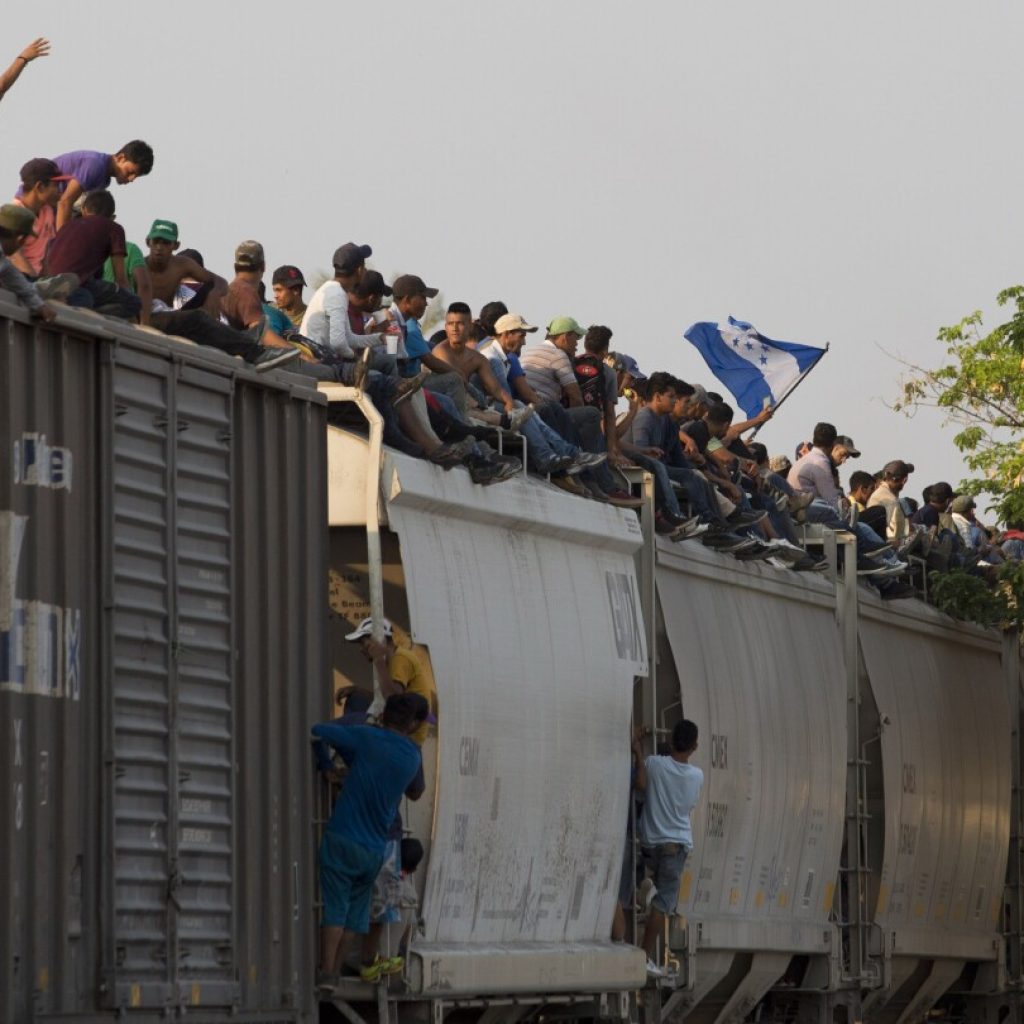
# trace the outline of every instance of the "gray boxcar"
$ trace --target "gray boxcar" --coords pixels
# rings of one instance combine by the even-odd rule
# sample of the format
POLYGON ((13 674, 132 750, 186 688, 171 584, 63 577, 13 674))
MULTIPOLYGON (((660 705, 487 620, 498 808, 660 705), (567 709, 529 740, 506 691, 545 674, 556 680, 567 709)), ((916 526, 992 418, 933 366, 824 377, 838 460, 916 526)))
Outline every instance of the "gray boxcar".
POLYGON ((306 1021, 312 1018, 315 945, 313 796, 309 782, 308 725, 326 711, 326 478, 324 401, 293 376, 258 376, 236 360, 84 313, 62 312, 58 326, 36 325, 0 294, 0 373, 5 395, 0 420, 0 754, 0 1020, 17 1022, 63 1015, 82 1021, 109 1019, 129 1009, 139 1021, 187 1012, 189 1019, 306 1021))

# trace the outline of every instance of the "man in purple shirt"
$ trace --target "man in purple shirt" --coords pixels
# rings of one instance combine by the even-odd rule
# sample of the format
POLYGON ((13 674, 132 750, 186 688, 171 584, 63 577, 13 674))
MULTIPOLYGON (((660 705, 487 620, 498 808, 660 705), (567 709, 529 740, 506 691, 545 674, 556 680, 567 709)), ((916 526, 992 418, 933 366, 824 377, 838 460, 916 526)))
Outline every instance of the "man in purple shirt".
POLYGON ((152 169, 154 157, 152 148, 140 139, 129 142, 113 155, 95 151, 84 150, 68 152, 53 158, 62 175, 71 176, 58 202, 56 216, 56 231, 60 230, 71 218, 75 202, 85 193, 107 189, 112 178, 119 184, 129 184, 141 176, 149 174, 152 169))

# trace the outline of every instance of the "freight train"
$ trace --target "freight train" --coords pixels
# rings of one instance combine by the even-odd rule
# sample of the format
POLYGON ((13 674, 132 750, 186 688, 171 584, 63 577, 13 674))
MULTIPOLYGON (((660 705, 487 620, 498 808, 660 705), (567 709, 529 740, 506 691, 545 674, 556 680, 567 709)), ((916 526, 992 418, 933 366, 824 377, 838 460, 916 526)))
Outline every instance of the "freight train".
POLYGON ((122 1022, 503 1021, 565 1020, 878 1022, 1018 1020, 1021 976, 1020 661, 1017 639, 954 622, 917 600, 884 605, 858 585, 844 536, 821 536, 834 570, 824 579, 736 561, 695 544, 673 545, 653 535, 651 479, 634 475, 647 503, 640 516, 579 499, 525 476, 492 488, 381 448, 373 413, 358 393, 277 371, 261 375, 222 354, 82 311, 62 310, 54 325, 35 324, 2 292, 4 410, 0 416, 0 715, 0 1022, 122 1022), (317 842, 328 799, 310 753, 308 726, 332 715, 335 690, 371 680, 344 632, 367 612, 383 610, 429 658, 438 693, 437 731, 424 746, 428 793, 406 809, 406 825, 429 849, 419 876, 419 918, 404 975, 384 984, 316 988, 317 842), (702 730, 696 761, 706 774, 677 915, 666 937, 667 978, 649 984, 642 953, 609 937, 631 809, 628 743, 632 724, 664 737, 684 711, 702 730))

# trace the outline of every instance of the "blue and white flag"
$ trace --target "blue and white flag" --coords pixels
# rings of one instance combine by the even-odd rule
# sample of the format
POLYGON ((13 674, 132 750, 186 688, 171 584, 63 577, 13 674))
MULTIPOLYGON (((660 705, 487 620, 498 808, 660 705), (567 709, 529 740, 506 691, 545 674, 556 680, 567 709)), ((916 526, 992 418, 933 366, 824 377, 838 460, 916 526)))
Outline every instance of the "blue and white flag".
POLYGON ((727 323, 700 322, 691 326, 684 335, 698 350, 717 379, 727 388, 748 418, 754 418, 768 405, 775 406, 829 349, 773 340, 763 336, 750 324, 730 317, 727 323))

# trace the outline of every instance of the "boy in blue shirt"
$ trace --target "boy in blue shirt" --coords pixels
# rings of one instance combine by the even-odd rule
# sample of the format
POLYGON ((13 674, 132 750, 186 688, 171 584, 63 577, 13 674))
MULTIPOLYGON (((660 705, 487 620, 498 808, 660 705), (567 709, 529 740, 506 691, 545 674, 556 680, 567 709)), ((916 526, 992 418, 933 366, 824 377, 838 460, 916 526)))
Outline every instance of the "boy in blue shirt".
POLYGON ((417 800, 423 793, 420 750, 408 736, 419 726, 421 698, 411 693, 390 696, 384 708, 381 727, 362 725, 319 724, 313 727, 312 734, 338 751, 350 769, 323 836, 320 851, 320 875, 323 910, 321 933, 321 971, 326 977, 339 975, 351 937, 368 932, 373 883, 382 865, 390 831, 403 794, 417 800))

